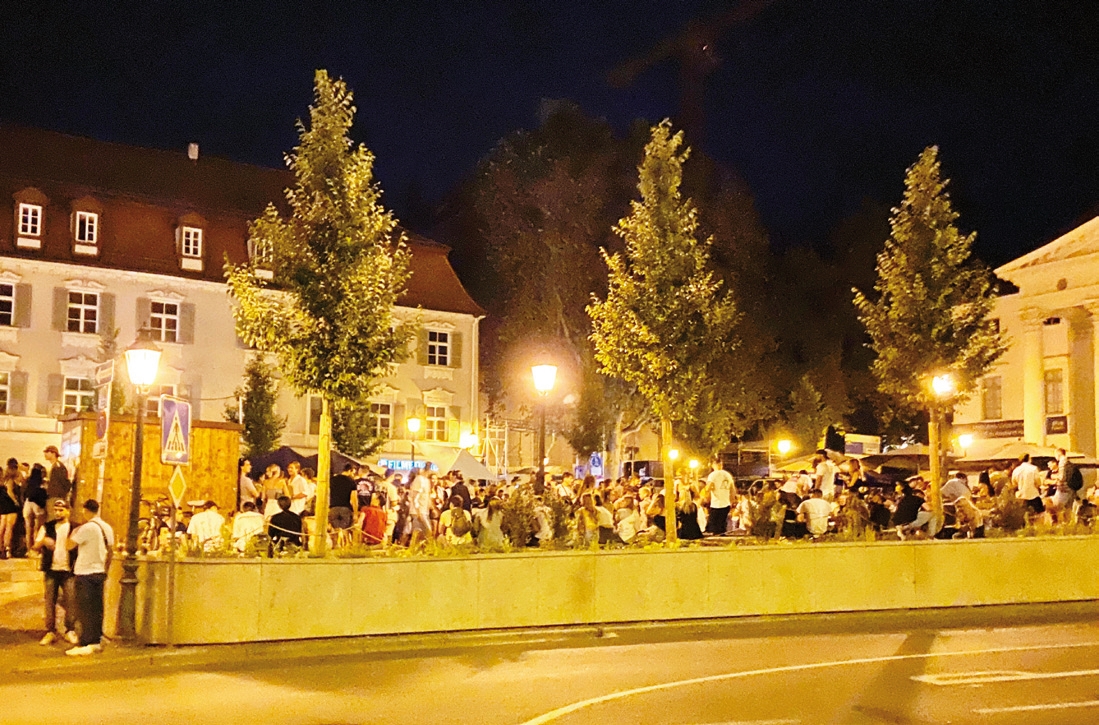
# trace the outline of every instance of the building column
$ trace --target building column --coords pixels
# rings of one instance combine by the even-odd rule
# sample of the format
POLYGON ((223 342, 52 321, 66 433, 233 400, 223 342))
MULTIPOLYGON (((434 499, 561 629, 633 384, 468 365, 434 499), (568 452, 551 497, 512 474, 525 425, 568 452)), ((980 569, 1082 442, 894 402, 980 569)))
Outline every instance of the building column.
POLYGON ((1020 311, 1020 318, 1023 324, 1023 353, 1024 357, 1023 372, 1023 398, 1024 438, 1026 442, 1043 445, 1045 440, 1043 323, 1046 318, 1044 311, 1036 308, 1026 308, 1020 311))
MULTIPOLYGON (((1089 336, 1094 334, 1089 328, 1094 324, 1082 307, 1072 307, 1057 312, 1067 324, 1067 351, 1065 381, 1067 388, 1065 397, 1068 420, 1069 450, 1080 451, 1081 447, 1090 448, 1094 442, 1094 422, 1092 418, 1094 407, 1094 397, 1093 388, 1089 379, 1093 372, 1093 364, 1086 364, 1088 352, 1086 345, 1089 336)), ((1088 455, 1094 455, 1094 450, 1087 450, 1088 455)))
POLYGON ((1091 441, 1078 441, 1084 446, 1084 452, 1093 455, 1099 455, 1099 300, 1088 300, 1081 306, 1090 313, 1091 331, 1091 372, 1092 421, 1093 436, 1091 441))

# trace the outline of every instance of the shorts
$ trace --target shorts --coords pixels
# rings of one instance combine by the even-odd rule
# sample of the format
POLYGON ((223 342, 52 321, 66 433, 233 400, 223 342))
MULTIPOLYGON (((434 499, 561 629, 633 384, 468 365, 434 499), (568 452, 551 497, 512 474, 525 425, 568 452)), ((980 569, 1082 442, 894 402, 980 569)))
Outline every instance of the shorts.
POLYGON ((1045 507, 1041 497, 1037 497, 1025 501, 1027 505, 1034 513, 1044 513, 1045 507))
POLYGON ((24 502, 23 509, 23 515, 25 518, 32 515, 37 516, 43 516, 45 513, 45 509, 30 499, 28 499, 24 502))
POLYGON ((328 521, 331 526, 336 529, 347 529, 351 527, 353 518, 352 510, 348 507, 331 507, 328 513, 328 521))

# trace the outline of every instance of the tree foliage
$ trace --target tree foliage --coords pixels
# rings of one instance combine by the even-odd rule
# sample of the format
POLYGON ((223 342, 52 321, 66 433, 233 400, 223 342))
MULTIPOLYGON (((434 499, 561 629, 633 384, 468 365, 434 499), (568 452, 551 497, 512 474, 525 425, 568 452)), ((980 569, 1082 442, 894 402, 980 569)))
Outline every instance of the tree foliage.
POLYGON ((227 406, 224 414, 227 421, 242 423, 243 455, 247 457, 262 455, 278 448, 282 432, 285 428, 286 418, 277 414, 278 386, 274 369, 259 356, 253 356, 246 363, 243 382, 234 392, 236 402, 227 406))
POLYGON ((962 235, 955 223, 959 215, 953 210, 946 190, 947 180, 941 179, 937 147, 925 149, 915 164, 907 170, 902 204, 893 210, 890 236, 878 258, 874 298, 854 289, 854 302, 877 356, 871 367, 881 391, 912 407, 923 407, 931 400, 927 384, 929 376, 949 371, 954 375, 960 398, 972 390, 976 382, 1005 351, 1007 342, 988 318, 994 303, 993 278, 988 268, 970 256, 975 234, 962 235))
POLYGON ((333 409, 332 436, 334 445, 339 451, 355 458, 361 458, 370 455, 386 442, 386 438, 375 435, 375 416, 371 413, 369 399, 359 401, 341 401, 336 403, 333 409))

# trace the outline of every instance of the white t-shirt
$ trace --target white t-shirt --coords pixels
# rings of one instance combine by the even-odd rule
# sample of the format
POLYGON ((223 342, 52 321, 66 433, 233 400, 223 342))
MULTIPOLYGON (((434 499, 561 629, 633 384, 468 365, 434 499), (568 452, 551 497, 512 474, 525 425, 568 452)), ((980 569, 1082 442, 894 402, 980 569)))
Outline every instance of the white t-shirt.
POLYGON ((832 510, 831 504, 821 498, 810 498, 805 500, 798 506, 797 513, 804 516, 809 534, 820 535, 827 533, 829 520, 832 510))
POLYGON ((730 498, 730 494, 735 482, 731 474, 723 469, 712 471, 707 478, 707 482, 710 487, 710 508, 727 508, 731 506, 730 498))
POLYGON ((624 542, 629 543, 634 539, 640 527, 640 519, 637 511, 628 509, 620 509, 615 513, 619 518, 618 522, 615 528, 618 535, 624 542))
POLYGON ((410 493, 409 505, 410 513, 414 515, 425 516, 429 515, 431 502, 431 487, 430 480, 425 476, 419 475, 412 482, 409 489, 410 493))
POLYGON ((1030 500, 1040 497, 1040 492, 1038 488, 1039 470, 1036 466, 1029 462, 1025 462, 1018 465, 1012 473, 1011 480, 1017 487, 1017 497, 1024 500, 1030 500))
POLYGON ((255 511, 240 512, 234 517, 232 537, 237 549, 243 552, 249 541, 255 536, 263 533, 265 526, 265 520, 262 514, 255 511))
POLYGON ((78 553, 74 568, 74 575, 81 576, 106 572, 105 565, 109 549, 114 547, 115 540, 112 527, 104 521, 98 515, 77 528, 71 535, 71 539, 78 544, 78 553))
POLYGON ((836 469, 835 465, 829 460, 826 459, 818 464, 815 470, 815 473, 819 481, 819 487, 827 500, 834 496, 836 469))
POLYGON ((188 526, 187 535, 194 536, 203 547, 207 549, 214 548, 221 543, 221 529, 225 522, 224 518, 217 510, 209 509, 198 513, 193 516, 188 526))
POLYGON ((794 494, 798 493, 798 476, 792 476, 785 481, 780 489, 781 492, 794 494))
POLYGON ((289 482, 289 487, 292 500, 290 511, 300 514, 305 511, 307 499, 313 495, 313 487, 305 477, 299 473, 294 476, 289 482), (304 496, 304 498, 295 498, 298 496, 304 496))

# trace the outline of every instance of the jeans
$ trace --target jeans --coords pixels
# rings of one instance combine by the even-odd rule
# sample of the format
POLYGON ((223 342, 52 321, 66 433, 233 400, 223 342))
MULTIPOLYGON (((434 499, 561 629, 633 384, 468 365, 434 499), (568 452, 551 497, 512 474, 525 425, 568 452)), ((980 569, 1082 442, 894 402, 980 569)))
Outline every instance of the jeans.
POLYGON ((74 630, 76 621, 76 605, 74 577, 70 572, 62 571, 50 571, 45 573, 44 579, 45 591, 44 595, 45 613, 44 622, 46 632, 54 632, 56 628, 56 609, 60 599, 64 608, 64 623, 66 632, 74 630))
POLYGON ((727 506, 718 508, 710 508, 709 515, 706 528, 707 532, 717 535, 724 535, 726 532, 727 522, 731 507, 727 506))
POLYGON ((106 577, 105 573, 75 576, 75 590, 79 621, 81 625, 80 638, 80 645, 99 644, 102 637, 104 606, 104 588, 106 577))

